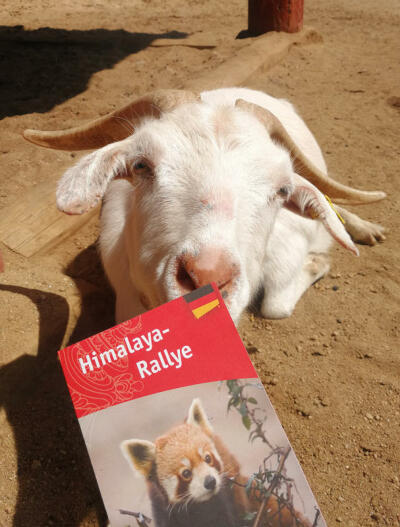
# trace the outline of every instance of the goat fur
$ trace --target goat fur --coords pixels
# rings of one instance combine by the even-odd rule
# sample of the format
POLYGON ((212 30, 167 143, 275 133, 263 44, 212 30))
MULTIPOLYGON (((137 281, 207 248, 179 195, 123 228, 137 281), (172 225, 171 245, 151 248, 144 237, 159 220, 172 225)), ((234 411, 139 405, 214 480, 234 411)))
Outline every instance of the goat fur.
MULTIPOLYGON (((318 189, 295 172, 294 161, 285 147, 273 140, 259 118, 234 104, 240 99, 269 111, 278 119, 301 152, 322 174, 327 174, 327 167, 315 138, 289 102, 247 88, 229 88, 208 91, 159 115, 143 117, 130 136, 92 152, 67 171, 59 183, 57 198, 59 208, 70 213, 84 213, 105 195, 101 218, 100 251, 106 272, 116 293, 116 321, 120 322, 187 292, 177 278, 177 268, 188 254, 194 259, 206 251, 214 251, 219 262, 230 262, 232 279, 225 292, 227 304, 235 323, 260 289, 265 289, 260 313, 267 318, 288 317, 305 290, 329 270, 328 253, 333 238, 357 255, 357 250, 347 232, 318 189)), ((353 236, 369 243, 383 238, 382 229, 340 209, 348 217, 353 236)), ((197 277, 188 270, 193 288, 201 285, 197 277)))

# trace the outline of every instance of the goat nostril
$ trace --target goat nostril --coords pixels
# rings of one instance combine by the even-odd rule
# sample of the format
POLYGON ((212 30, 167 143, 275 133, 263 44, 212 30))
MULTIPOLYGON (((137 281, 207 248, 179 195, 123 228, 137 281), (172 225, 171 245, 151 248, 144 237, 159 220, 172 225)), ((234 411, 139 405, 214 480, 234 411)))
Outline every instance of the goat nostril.
POLYGON ((215 477, 208 475, 207 475, 204 481, 204 487, 208 490, 214 490, 216 486, 216 481, 215 477))
POLYGON ((176 279, 179 285, 183 292, 190 292, 196 289, 197 287, 193 280, 188 272, 185 267, 184 262, 180 257, 177 262, 176 279))

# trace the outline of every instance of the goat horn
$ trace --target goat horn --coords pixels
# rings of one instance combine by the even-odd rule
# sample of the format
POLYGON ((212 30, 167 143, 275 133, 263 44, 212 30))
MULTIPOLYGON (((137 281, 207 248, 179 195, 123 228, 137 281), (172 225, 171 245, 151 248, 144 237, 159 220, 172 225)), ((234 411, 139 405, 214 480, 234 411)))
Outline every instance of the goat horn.
POLYGON ((373 202, 381 200, 385 198, 386 194, 380 191, 365 191, 352 188, 336 181, 320 170, 304 155, 288 133, 277 117, 268 110, 256 104, 250 103, 242 99, 238 99, 235 105, 239 108, 251 113, 257 117, 265 126, 272 139, 279 141, 287 148, 294 160, 294 166, 296 171, 321 191, 340 204, 361 204, 373 202))
POLYGON ((146 116, 158 117, 164 112, 170 111, 183 103, 200 100, 200 96, 190 91, 180 90, 158 90, 139 98, 120 109, 83 125, 66 130, 58 131, 42 131, 26 129, 23 133, 24 138, 33 143, 44 147, 62 150, 84 150, 100 148, 114 142, 124 139, 132 134, 140 119, 146 116))

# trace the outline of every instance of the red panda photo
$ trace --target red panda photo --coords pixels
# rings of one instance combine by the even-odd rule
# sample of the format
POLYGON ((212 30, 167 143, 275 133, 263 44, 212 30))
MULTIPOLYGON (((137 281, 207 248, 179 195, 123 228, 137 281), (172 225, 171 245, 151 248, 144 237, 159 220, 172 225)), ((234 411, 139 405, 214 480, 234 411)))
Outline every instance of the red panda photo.
MULTIPOLYGON (((248 478, 242 475, 240 465, 219 436, 215 434, 200 400, 196 398, 191 403, 185 423, 173 427, 153 442, 139 439, 128 439, 121 443, 122 451, 131 468, 145 478, 152 508, 152 513, 155 527, 240 527, 254 523, 247 523, 246 519, 255 517, 260 507, 261 502, 250 496, 246 489, 248 478)), ((280 507, 275 497, 271 495, 263 511, 260 525, 275 527, 312 527, 299 512, 280 507)))

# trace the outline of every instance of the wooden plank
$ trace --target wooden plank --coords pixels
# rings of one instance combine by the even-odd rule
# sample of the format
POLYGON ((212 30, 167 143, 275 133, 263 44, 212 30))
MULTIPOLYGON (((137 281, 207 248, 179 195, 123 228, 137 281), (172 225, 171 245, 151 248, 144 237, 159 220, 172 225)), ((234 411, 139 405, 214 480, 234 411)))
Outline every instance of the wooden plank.
POLYGON ((2 210, 0 220, 0 239, 6 246, 24 256, 29 257, 39 252, 43 252, 52 248, 75 232, 85 224, 94 216, 99 214, 99 206, 80 216, 69 216, 57 210, 55 202, 56 181, 49 180, 34 186, 29 193, 18 199, 14 203, 2 210))
POLYGON ((185 38, 180 39, 172 38, 158 38, 151 42, 150 47, 168 47, 175 46, 192 47, 198 49, 214 49, 217 45, 217 38, 214 32, 201 32, 195 33, 185 38))
POLYGON ((238 86, 243 85, 252 75, 261 73, 266 71, 283 59, 287 54, 292 46, 296 44, 304 44, 321 41, 322 37, 312 28, 306 28, 299 32, 291 34, 280 32, 271 32, 255 39, 251 39, 249 44, 238 51, 235 56, 229 59, 213 70, 206 73, 202 76, 188 81, 184 84, 184 88, 200 91, 223 87, 238 86))

